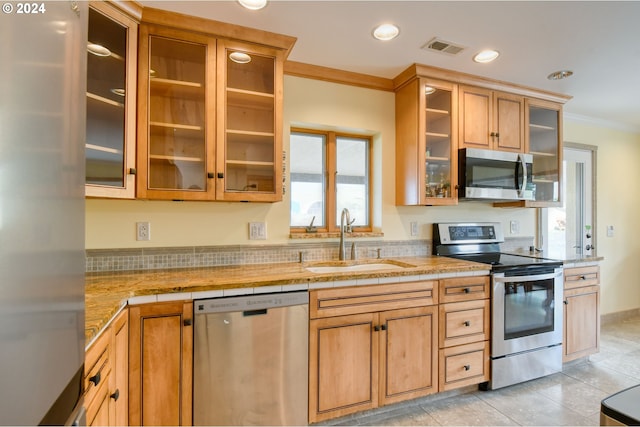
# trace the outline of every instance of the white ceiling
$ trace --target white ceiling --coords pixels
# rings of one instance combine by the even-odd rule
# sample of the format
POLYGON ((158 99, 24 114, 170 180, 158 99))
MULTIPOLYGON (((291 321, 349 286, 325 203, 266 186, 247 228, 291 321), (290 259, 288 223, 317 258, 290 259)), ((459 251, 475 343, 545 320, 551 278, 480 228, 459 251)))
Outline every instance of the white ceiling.
POLYGON ((271 1, 264 9, 257 11, 246 10, 235 1, 153 1, 140 1, 144 5, 288 35, 298 38, 288 60, 389 78, 393 78, 414 62, 449 69, 574 96, 565 106, 565 113, 577 119, 589 119, 623 129, 640 131, 640 1, 366 1, 271 1), (455 56, 426 51, 420 48, 435 36, 467 47, 463 52, 455 56), (381 23, 394 23, 400 27, 400 37, 388 42, 380 42, 371 37, 372 28, 381 23), (491 64, 477 64, 472 61, 472 55, 485 48, 500 50, 501 56, 491 64), (550 72, 568 68, 575 73, 570 79, 549 82, 546 77, 550 72))

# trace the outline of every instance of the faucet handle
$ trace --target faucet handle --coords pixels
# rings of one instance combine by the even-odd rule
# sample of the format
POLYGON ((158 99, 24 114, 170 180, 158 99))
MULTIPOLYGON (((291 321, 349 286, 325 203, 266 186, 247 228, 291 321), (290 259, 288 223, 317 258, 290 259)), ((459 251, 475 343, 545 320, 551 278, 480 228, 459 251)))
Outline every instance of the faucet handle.
POLYGON ((352 224, 355 222, 356 218, 353 218, 353 219, 347 222, 346 227, 346 232, 351 233, 352 231, 352 224))

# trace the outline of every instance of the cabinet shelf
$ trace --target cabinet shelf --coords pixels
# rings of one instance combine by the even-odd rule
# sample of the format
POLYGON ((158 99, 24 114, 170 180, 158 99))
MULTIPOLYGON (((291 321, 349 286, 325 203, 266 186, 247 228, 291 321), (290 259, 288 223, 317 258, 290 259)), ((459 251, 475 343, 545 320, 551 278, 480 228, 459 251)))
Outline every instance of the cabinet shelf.
POLYGON ((530 151, 529 153, 535 156, 548 157, 555 157, 558 155, 555 153, 551 153, 535 151, 530 151))
POLYGON ((94 150, 97 151, 105 153, 122 155, 123 151, 118 149, 87 143, 85 145, 86 149, 94 150))
POLYGON ((438 138, 446 139, 450 138, 450 134, 433 132, 425 132, 426 136, 438 138))
POLYGON ((204 160, 203 158, 195 157, 178 156, 166 155, 154 155, 153 154, 149 155, 150 160, 151 159, 160 160, 166 160, 178 162, 203 162, 204 160))
MULTIPOLYGON (((232 135, 251 137, 267 137, 272 138, 275 134, 272 132, 268 132, 250 131, 231 129, 227 129, 227 134, 232 135)), ((272 143, 273 141, 272 140, 266 141, 264 142, 268 142, 272 143)))
POLYGON ((172 123, 158 122, 152 121, 148 123, 153 127, 164 128, 169 128, 183 130, 196 131, 200 132, 204 130, 202 126, 172 123))
POLYGON ((531 129, 531 130, 536 131, 534 130, 549 131, 555 131, 556 129, 556 127, 545 125, 530 123, 529 125, 531 129))
POLYGON ((86 94, 87 98, 109 105, 120 108, 124 108, 124 104, 101 96, 90 92, 86 92, 86 94))
POLYGON ((447 157, 443 157, 429 156, 430 157, 426 157, 426 161, 429 162, 448 162, 451 160, 447 157))
POLYGON ((202 83, 170 79, 153 77, 150 81, 151 94, 172 97, 183 98, 204 97, 204 88, 202 83))
POLYGON ((233 106, 256 109, 265 109, 272 110, 274 107, 274 101, 275 97, 274 94, 233 88, 227 88, 227 101, 228 105, 233 106))
POLYGON ((430 108, 425 108, 426 112, 444 115, 448 116, 451 114, 450 111, 438 109, 430 108))
POLYGON ((235 160, 228 160, 227 159, 226 164, 230 166, 243 166, 258 167, 262 167, 270 169, 272 169, 274 165, 274 162, 253 161, 235 160))

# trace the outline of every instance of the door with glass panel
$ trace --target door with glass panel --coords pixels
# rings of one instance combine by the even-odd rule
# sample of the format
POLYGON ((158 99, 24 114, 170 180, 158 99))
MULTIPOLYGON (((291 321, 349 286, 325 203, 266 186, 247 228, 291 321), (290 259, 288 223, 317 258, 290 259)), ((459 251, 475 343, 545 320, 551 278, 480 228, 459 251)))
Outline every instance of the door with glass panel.
POLYGON ((588 148, 573 148, 565 147, 563 154, 563 199, 562 206, 540 209, 540 215, 541 247, 546 257, 553 258, 576 257, 593 255, 595 251, 595 228, 593 210, 593 202, 595 198, 595 188, 593 184, 593 167, 595 160, 595 151, 588 148))

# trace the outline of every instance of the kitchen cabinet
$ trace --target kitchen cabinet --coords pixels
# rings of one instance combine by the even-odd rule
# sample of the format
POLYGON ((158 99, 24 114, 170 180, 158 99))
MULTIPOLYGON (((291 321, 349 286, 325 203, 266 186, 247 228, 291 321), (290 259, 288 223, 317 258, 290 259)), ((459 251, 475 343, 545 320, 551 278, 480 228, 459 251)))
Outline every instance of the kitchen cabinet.
MULTIPOLYGON (((177 200, 212 200, 273 202, 282 200, 282 97, 284 49, 240 41, 209 34, 147 23, 143 21, 140 27, 138 135, 138 198, 177 200)), ((163 14, 165 21, 172 16, 163 14)))
POLYGON ((125 309, 115 317, 113 321, 87 350, 85 358, 85 403, 87 410, 87 425, 94 426, 128 426, 128 310, 125 309))
POLYGON ((474 87, 461 85, 459 89, 459 148, 476 148, 518 152, 525 152, 525 105, 523 96, 479 87, 474 87))
POLYGON ((535 188, 535 202, 527 202, 530 207, 546 207, 561 206, 561 199, 562 153, 563 149, 562 134, 562 105, 550 102, 532 99, 526 99, 526 122, 528 127, 527 140, 527 152, 533 155, 533 184, 535 188))
POLYGON ((187 426, 192 425, 192 398, 193 350, 193 329, 192 324, 193 304, 190 300, 173 302, 159 303, 130 306, 129 373, 129 425, 164 425, 187 426))
POLYGON ((457 205, 457 195, 456 191, 458 175, 457 168, 457 85, 453 83, 415 76, 396 91, 396 205, 457 205))
POLYGON ((565 268, 564 273, 565 280, 564 285, 564 310, 563 363, 599 352, 600 322, 600 310, 599 305, 600 297, 599 274, 599 266, 585 266, 587 267, 565 268))
POLYGON ((436 281, 425 281, 385 285, 320 290, 310 291, 309 422, 317 422, 384 405, 437 392, 437 340, 438 326, 436 281))
POLYGON ((474 384, 479 384, 489 380, 490 360, 489 356, 490 340, 490 280, 488 276, 443 279, 439 281, 440 300, 439 313, 439 390, 444 391, 474 384))
POLYGON ((89 8, 86 102, 87 106, 86 149, 86 178, 85 195, 91 197, 126 198, 135 198, 135 174, 136 92, 138 16, 132 16, 110 2, 92 1, 89 8))

